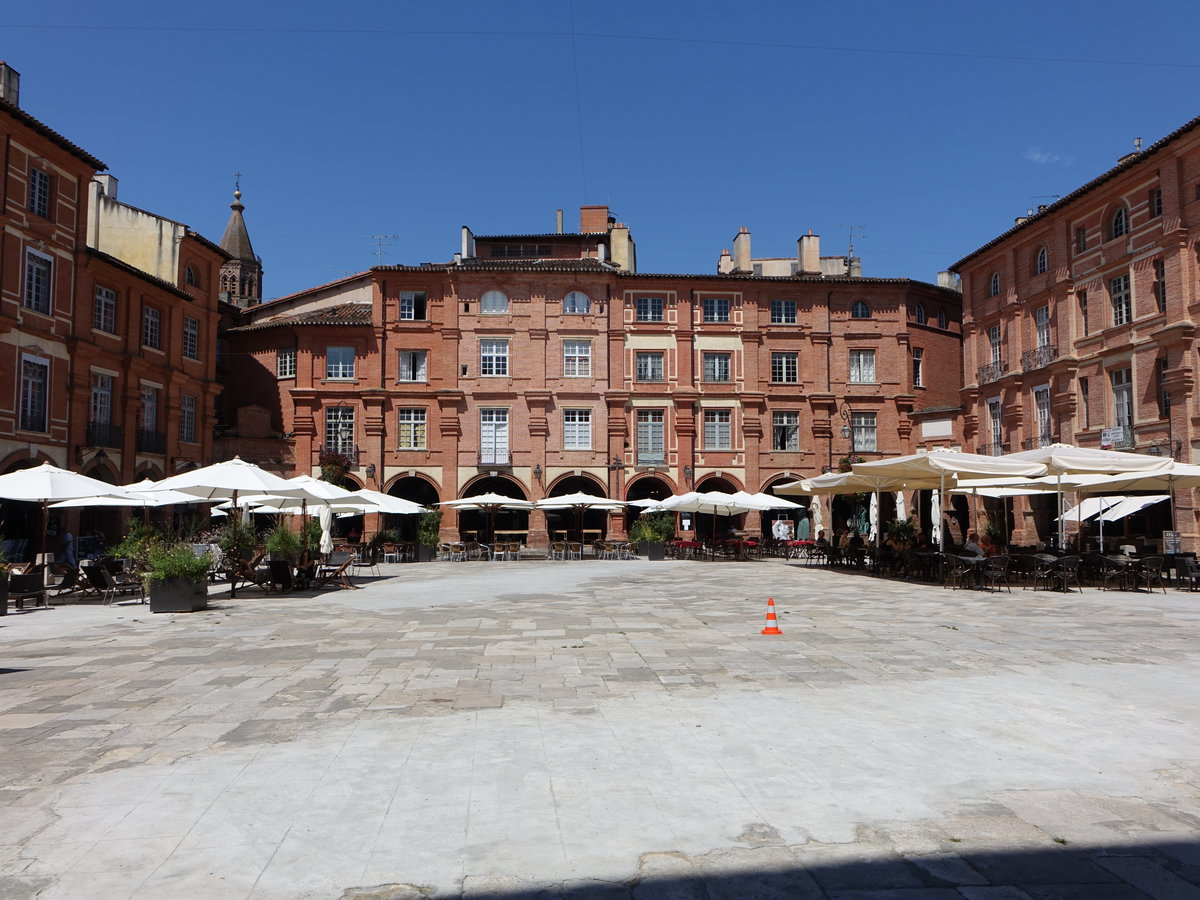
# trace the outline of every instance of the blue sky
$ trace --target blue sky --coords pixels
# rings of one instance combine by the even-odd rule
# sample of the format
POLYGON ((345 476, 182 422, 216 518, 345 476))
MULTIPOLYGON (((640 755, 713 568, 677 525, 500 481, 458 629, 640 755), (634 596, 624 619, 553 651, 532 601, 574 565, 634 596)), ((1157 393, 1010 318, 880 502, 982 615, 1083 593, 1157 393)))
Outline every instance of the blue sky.
POLYGON ((121 182, 120 199, 180 221, 218 241, 227 220, 235 170, 240 172, 248 225, 265 269, 266 295, 279 296, 367 268, 377 260, 371 235, 396 235, 381 257, 385 264, 446 261, 457 248, 461 224, 481 234, 551 232, 557 207, 574 231, 580 205, 605 203, 632 229, 642 272, 710 272, 740 226, 751 228, 755 256, 795 254, 795 239, 809 229, 822 235, 823 254, 844 253, 851 224, 866 275, 926 280, 1012 225, 1025 209, 1070 191, 1113 165, 1139 135, 1150 144, 1196 115, 1200 61, 1194 51, 1200 4, 1173 0, 1133 6, 1111 2, 866 2, 858 3, 532 0, 528 2, 209 2, 204 5, 55 0, 4 11, 0 55, 22 74, 22 108, 104 160, 121 182))

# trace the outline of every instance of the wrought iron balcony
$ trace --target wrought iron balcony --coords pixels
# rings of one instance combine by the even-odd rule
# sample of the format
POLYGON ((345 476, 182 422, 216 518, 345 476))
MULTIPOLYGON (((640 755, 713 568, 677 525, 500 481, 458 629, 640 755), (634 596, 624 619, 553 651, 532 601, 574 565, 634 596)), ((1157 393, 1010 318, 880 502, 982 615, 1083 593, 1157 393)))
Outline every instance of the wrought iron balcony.
POLYGON ((508 452, 481 451, 479 458, 479 466, 486 466, 492 465, 496 466, 506 466, 511 465, 511 456, 508 452))
POLYGON ((89 421, 87 426, 86 443, 88 447, 101 447, 119 449, 123 446, 123 429, 110 423, 89 421))
POLYGON ((1026 372, 1048 366, 1057 356, 1057 348, 1052 345, 1044 345, 1028 351, 1024 351, 1022 355, 1022 370, 1026 372))
POLYGON ((984 444, 978 446, 976 451, 979 455, 992 456, 1000 456, 1007 452, 1006 446, 1001 442, 992 442, 984 444))
POLYGON ((136 448, 138 452, 161 454, 166 453, 166 437, 164 433, 149 429, 138 428, 136 438, 136 448))
POLYGON ((990 363, 977 369, 977 382, 982 385, 994 382, 998 380, 1004 375, 1007 370, 1007 365, 1004 359, 996 362, 990 363))
POLYGON ((1060 441, 1059 437, 1053 435, 1048 433, 1044 433, 1035 437, 1022 440, 1022 450, 1028 450, 1037 449, 1049 446, 1060 441))

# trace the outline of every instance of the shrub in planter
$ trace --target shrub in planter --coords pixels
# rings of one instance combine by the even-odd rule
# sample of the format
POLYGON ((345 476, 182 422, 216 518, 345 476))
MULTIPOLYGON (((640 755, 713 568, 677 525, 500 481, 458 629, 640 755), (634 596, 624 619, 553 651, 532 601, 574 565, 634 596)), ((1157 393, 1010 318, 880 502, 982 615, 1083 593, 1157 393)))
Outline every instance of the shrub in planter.
POLYGON ((290 561, 294 562, 299 556, 301 545, 300 536, 285 525, 279 524, 267 535, 266 548, 271 554, 272 559, 290 561))
POLYGON ((641 515, 629 530, 630 540, 637 544, 639 553, 646 555, 648 559, 659 560, 665 558, 665 543, 673 535, 675 528, 675 515, 665 510, 641 515))
POLYGON ((421 561, 432 561, 436 555, 436 549, 440 541, 440 524, 442 516, 442 510, 432 510, 421 514, 417 529, 418 557, 421 561))
POLYGON ((189 612, 207 608, 207 576, 210 564, 209 554, 196 556, 189 544, 162 544, 156 543, 151 545, 147 560, 148 567, 143 573, 143 581, 149 595, 151 612, 189 612))

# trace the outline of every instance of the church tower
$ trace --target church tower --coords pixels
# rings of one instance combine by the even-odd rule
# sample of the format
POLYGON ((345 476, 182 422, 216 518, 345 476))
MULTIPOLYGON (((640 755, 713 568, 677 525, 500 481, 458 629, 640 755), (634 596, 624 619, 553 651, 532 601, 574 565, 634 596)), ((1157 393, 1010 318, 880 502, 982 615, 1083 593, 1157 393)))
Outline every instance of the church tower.
POLYGON ((229 219, 219 246, 232 257, 222 266, 220 277, 221 298, 232 304, 243 308, 261 303, 262 297, 262 270, 261 259, 254 254, 243 216, 244 206, 241 202, 240 180, 236 185, 229 219))

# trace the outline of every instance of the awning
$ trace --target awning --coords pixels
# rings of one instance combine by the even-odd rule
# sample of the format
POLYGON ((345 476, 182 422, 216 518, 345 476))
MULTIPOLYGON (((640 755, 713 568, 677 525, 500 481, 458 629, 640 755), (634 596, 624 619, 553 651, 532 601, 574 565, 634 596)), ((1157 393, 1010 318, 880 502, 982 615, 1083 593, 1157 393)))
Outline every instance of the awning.
POLYGON ((1092 496, 1086 498, 1079 504, 1064 512, 1060 519, 1070 522, 1081 522, 1109 509, 1114 506, 1131 499, 1144 499, 1139 497, 1133 498, 1122 496, 1092 496))
POLYGON ((1169 501, 1169 495, 1153 495, 1150 496, 1127 497, 1104 512, 1101 517, 1101 521, 1108 522, 1114 522, 1150 506, 1159 503, 1169 501))

